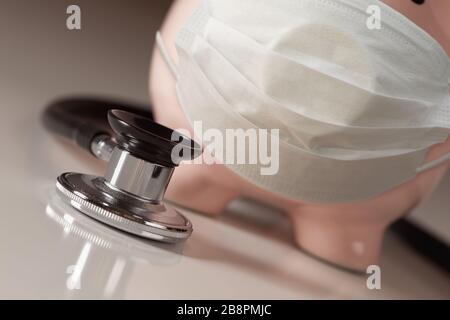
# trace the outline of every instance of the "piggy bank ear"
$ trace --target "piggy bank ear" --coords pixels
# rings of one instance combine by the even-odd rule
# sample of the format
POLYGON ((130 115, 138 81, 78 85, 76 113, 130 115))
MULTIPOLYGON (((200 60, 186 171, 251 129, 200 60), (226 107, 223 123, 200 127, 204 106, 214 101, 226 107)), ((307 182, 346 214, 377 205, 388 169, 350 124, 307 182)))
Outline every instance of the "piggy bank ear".
POLYGON ((448 14, 450 11, 450 1, 430 1, 426 3, 431 7, 432 12, 434 16, 434 21, 440 26, 440 30, 445 34, 445 38, 441 41, 441 45, 443 45, 446 50, 448 55, 450 55, 450 20, 448 14))

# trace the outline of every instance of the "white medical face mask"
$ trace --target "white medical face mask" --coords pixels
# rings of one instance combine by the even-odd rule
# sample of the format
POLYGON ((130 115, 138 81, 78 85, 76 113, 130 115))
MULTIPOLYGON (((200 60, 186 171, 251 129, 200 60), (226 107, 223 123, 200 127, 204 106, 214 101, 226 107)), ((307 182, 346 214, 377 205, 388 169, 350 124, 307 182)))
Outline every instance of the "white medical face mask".
POLYGON ((265 94, 249 81, 228 61, 214 48, 203 39, 185 28, 179 35, 184 40, 178 44, 186 50, 199 66, 206 77, 228 103, 230 109, 236 112, 257 127, 269 130, 273 128, 280 129, 281 140, 304 149, 312 151, 317 154, 337 159, 365 159, 369 158, 394 155, 426 148, 446 140, 449 132, 448 128, 434 127, 423 127, 419 128, 403 127, 395 128, 342 126, 313 119, 285 107, 265 94))
POLYGON ((229 165, 231 169, 256 185, 291 198, 309 202, 330 203, 358 201, 381 193, 414 177, 418 171, 426 170, 448 160, 447 156, 421 167, 428 147, 444 140, 448 134, 448 89, 445 79, 449 74, 448 58, 442 55, 442 49, 411 22, 377 1, 353 1, 352 7, 347 1, 295 0, 281 0, 276 3, 262 0, 218 1, 210 0, 195 14, 178 39, 180 58, 179 70, 171 65, 178 78, 178 93, 181 104, 192 121, 201 120, 207 128, 225 129, 281 128, 280 171, 276 176, 261 176, 259 165, 229 165), (430 51, 414 57, 415 63, 423 64, 415 68, 401 60, 397 65, 393 63, 405 50, 402 44, 396 44, 389 35, 382 37, 368 33, 357 19, 348 19, 349 14, 364 15, 366 3, 377 3, 388 18, 383 20, 390 31, 408 39, 417 52, 430 51), (323 37, 336 38, 337 34, 314 34, 317 29, 326 33, 336 29, 341 36, 331 44, 323 37), (316 49, 320 42, 334 46, 335 54, 316 49), (310 45, 299 49, 297 39, 311 36, 310 45), (260 24, 253 25, 259 19, 267 21, 259 33, 260 24), (211 17, 218 12, 222 15, 222 23, 211 17), (298 4, 303 4, 302 10, 295 10, 298 4), (333 98, 337 100, 335 107, 330 104, 333 98), (434 62, 429 61, 428 57, 436 57, 434 62), (253 10, 244 10, 248 4, 253 10), (406 90, 415 86, 417 90, 406 90))

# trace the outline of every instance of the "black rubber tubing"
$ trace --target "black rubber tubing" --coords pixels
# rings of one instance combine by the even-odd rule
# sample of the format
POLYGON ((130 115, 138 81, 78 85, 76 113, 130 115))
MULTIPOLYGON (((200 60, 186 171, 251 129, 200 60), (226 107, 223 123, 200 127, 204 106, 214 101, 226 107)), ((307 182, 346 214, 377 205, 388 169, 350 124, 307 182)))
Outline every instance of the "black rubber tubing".
POLYGON ((94 138, 100 135, 105 134, 112 135, 108 122, 108 111, 112 109, 118 109, 138 114, 153 119, 153 115, 150 106, 139 105, 127 103, 123 103, 120 101, 96 98, 90 98, 76 97, 74 98, 66 98, 55 101, 48 105, 44 111, 42 117, 42 121, 45 128, 52 133, 69 139, 85 150, 92 154, 91 145, 94 138))

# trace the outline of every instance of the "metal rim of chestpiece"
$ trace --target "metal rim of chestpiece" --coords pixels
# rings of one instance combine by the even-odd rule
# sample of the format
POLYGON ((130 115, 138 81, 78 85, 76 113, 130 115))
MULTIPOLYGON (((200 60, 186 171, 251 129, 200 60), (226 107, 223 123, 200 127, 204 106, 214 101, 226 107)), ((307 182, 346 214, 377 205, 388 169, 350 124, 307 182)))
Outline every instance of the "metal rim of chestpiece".
POLYGON ((103 178, 94 176, 72 173, 66 173, 58 177, 56 185, 59 195, 74 208, 94 219, 126 232, 142 237, 163 242, 174 243, 187 239, 192 233, 192 225, 189 220, 179 213, 174 209, 163 204, 157 204, 145 199, 141 199, 125 193, 119 190, 112 189, 103 178))

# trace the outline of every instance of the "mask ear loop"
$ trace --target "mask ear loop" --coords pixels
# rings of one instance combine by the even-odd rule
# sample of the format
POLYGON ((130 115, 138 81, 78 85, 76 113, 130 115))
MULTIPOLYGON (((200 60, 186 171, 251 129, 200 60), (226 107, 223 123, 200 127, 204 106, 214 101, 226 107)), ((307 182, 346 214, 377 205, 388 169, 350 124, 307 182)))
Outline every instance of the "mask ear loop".
POLYGON ((159 30, 156 34, 156 42, 158 49, 162 56, 166 64, 169 68, 173 76, 177 79, 179 78, 179 71, 176 65, 171 58, 166 47, 161 35, 161 33, 159 30))
POLYGON ((450 153, 447 154, 416 169, 416 173, 421 173, 427 171, 436 167, 447 162, 448 161, 450 161, 450 153))
MULTIPOLYGON (((447 162, 448 161, 450 161, 450 153, 449 153, 445 155, 420 167, 416 169, 416 173, 421 173, 425 171, 427 171, 436 167, 447 162)), ((450 86, 450 79, 449 77, 448 83, 450 86)))

